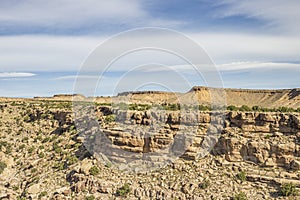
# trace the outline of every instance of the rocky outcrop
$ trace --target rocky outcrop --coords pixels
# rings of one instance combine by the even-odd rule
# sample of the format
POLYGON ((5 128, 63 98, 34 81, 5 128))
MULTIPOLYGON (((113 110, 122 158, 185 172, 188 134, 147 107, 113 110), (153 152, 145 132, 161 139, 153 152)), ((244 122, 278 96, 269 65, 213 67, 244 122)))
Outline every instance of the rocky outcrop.
POLYGON ((116 117, 116 123, 114 128, 102 130, 116 147, 128 151, 138 153, 155 152, 173 145, 175 135, 182 133, 182 130, 188 130, 184 133, 195 131, 191 136, 192 141, 186 144, 185 149, 185 153, 182 157, 190 159, 197 159, 200 153, 205 147, 203 143, 210 133, 214 129, 217 137, 216 145, 211 149, 213 154, 218 155, 225 155, 227 160, 233 162, 247 161, 266 166, 278 166, 287 168, 297 170, 300 154, 299 138, 300 134, 300 116, 296 113, 292 114, 276 113, 242 112, 230 112, 226 113, 202 112, 196 113, 190 112, 186 113, 178 111, 134 111, 112 110, 116 117))

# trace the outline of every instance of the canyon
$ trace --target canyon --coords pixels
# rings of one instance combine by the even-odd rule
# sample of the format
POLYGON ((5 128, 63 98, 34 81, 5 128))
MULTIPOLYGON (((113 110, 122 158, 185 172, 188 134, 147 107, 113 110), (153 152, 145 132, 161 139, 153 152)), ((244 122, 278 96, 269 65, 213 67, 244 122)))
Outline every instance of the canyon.
POLYGON ((299 89, 283 90, 255 90, 227 89, 223 90, 200 87, 194 87, 186 94, 149 91, 120 93, 117 97, 85 97, 81 95, 58 95, 46 98, 38 97, 30 99, 0 98, 0 156, 1 160, 0 199, 246 199, 297 199, 300 183, 300 113, 295 111, 300 107, 299 89), (213 90, 224 97, 227 106, 248 106, 251 110, 229 110, 225 108, 209 109, 200 109, 193 107, 194 103, 209 106, 213 90), (295 109, 287 112, 252 110, 253 106, 272 109, 284 106, 295 109), (193 106, 187 106, 191 101, 193 106), (288 188, 290 193, 285 192, 288 188))

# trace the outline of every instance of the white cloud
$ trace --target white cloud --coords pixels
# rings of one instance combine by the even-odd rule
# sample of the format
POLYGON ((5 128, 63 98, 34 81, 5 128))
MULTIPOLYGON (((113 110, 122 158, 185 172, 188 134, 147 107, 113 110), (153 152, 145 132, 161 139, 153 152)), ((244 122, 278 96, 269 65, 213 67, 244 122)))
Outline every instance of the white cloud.
POLYGON ((33 73, 19 72, 0 72, 0 78, 10 78, 25 77, 29 77, 37 75, 33 73))
POLYGON ((52 36, 27 35, 29 36, 4 36, 0 37, 0 71, 62 71, 77 70, 81 64, 91 51, 100 43, 105 39, 103 38, 82 37, 52 36))
POLYGON ((25 23, 28 25, 55 26, 64 25, 68 26, 81 25, 85 23, 96 22, 100 22, 104 20, 127 20, 145 16, 146 14, 141 7, 139 0, 130 0, 126 1, 120 0, 112 0, 108 1, 102 0, 90 0, 86 1, 82 0, 54 0, 50 1, 30 0, 7 3, 0 7, 0 20, 4 22, 17 23, 21 24, 25 23))
POLYGON ((62 76, 54 78, 54 80, 68 80, 75 81, 77 79, 83 80, 85 79, 89 79, 87 80, 91 79, 95 79, 95 80, 99 79, 99 76, 85 75, 69 75, 67 76, 62 76))
MULTIPOLYGON (((222 64, 219 64, 215 65, 218 71, 239 71, 257 69, 287 69, 285 70, 292 69, 300 69, 300 63, 277 62, 265 62, 246 61, 242 61, 238 62, 234 62, 222 64)), ((173 71, 183 73, 195 73, 197 69, 198 68, 194 68, 192 65, 174 65, 170 66, 161 66, 163 67, 156 66, 152 68, 144 68, 140 70, 143 72, 164 72, 173 71)), ((199 66, 199 70, 201 71, 201 65, 197 65, 195 66, 199 66)))
POLYGON ((297 0, 291 0, 287 1, 283 0, 269 0, 265 1, 257 0, 246 1, 236 0, 222 0, 217 3, 228 5, 220 11, 219 16, 220 17, 234 16, 243 15, 247 17, 256 19, 263 20, 268 23, 269 28, 273 27, 278 29, 279 31, 283 31, 287 33, 294 33, 299 34, 300 29, 298 23, 300 19, 300 2, 297 0))
MULTIPOLYGON (((0 36, 0 71, 21 71, 25 72, 40 71, 74 71, 78 70, 84 61, 93 50, 108 37, 103 37, 81 36, 74 37, 60 36, 0 36)), ((288 61, 295 62, 299 61, 300 41, 299 37, 270 36, 262 35, 252 35, 225 33, 215 34, 217 33, 202 33, 196 34, 187 34, 203 47, 214 62, 218 64, 242 61, 275 62, 288 61)), ((145 51, 125 56, 120 60, 112 70, 116 71, 121 70, 127 70, 134 66, 151 63, 160 63, 166 65, 184 65, 186 63, 177 57, 164 52, 154 51, 145 51)), ((146 35, 142 36, 134 36, 131 38, 124 38, 113 43, 112 47, 106 50, 105 54, 110 55, 114 52, 116 48, 141 40, 154 41, 166 40, 172 42, 172 39, 167 35, 156 36, 146 35)), ((197 56, 198 52, 190 52, 188 53, 197 56)), ((174 44, 181 46, 185 44, 174 44)), ((106 66, 97 66, 103 68, 106 66)))
POLYGON ((92 30, 86 30, 88 32, 97 31, 97 28, 104 32, 108 29, 117 29, 121 27, 129 28, 127 27, 152 26, 177 27, 185 23, 179 20, 160 19, 153 16, 147 11, 143 5, 143 2, 138 0, 87 0, 53 0, 49 1, 33 0, 25 0, 21 1, 8 3, 1 3, 0 10, 0 23, 11 28, 15 26, 24 29, 24 24, 28 27, 43 27, 50 33, 52 28, 54 31, 61 30, 65 31, 74 29, 80 29, 80 32, 90 28, 92 30))
POLYGON ((300 41, 300 37, 267 35, 263 35, 255 34, 252 35, 248 34, 224 33, 217 34, 215 33, 208 33, 206 34, 192 34, 191 37, 201 44, 207 51, 212 58, 214 62, 219 63, 225 63, 237 61, 262 61, 264 62, 269 61, 273 61, 277 62, 286 60, 296 62, 294 61, 299 61, 300 41))
POLYGON ((275 69, 300 69, 300 63, 293 63, 281 62, 277 63, 273 62, 257 62, 249 61, 247 62, 236 62, 224 64, 217 65, 218 69, 222 71, 237 70, 255 69, 259 68, 264 69, 268 68, 275 69))

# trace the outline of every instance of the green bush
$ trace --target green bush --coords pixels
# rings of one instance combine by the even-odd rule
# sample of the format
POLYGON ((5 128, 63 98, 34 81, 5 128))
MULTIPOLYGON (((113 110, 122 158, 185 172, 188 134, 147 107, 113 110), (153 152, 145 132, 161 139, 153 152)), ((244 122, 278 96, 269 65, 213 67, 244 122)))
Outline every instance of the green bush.
POLYGON ((40 157, 38 158, 44 158, 45 154, 42 152, 40 152, 38 156, 40 157))
POLYGON ((31 171, 31 173, 33 173, 37 172, 37 169, 36 168, 32 168, 31 171))
POLYGON ((78 162, 78 158, 74 155, 72 156, 68 156, 66 159, 68 165, 72 165, 78 162))
POLYGON ((254 111, 260 111, 261 108, 258 106, 253 106, 252 109, 254 111))
POLYGON ((142 111, 149 110, 151 107, 151 105, 143 104, 139 104, 133 103, 135 104, 130 104, 128 107, 129 110, 133 110, 142 111))
POLYGON ((42 143, 45 143, 50 141, 50 137, 45 137, 42 141, 42 143))
POLYGON ((247 200, 247 197, 245 193, 243 192, 241 192, 237 194, 232 198, 235 200, 247 200))
POLYGON ((246 173, 243 171, 241 171, 241 172, 237 174, 237 178, 243 182, 245 182, 247 178, 246 177, 246 173))
POLYGON ((294 110, 294 109, 286 107, 280 107, 276 110, 279 112, 293 112, 294 110))
POLYGON ((198 108, 199 111, 209 111, 212 109, 208 106, 202 105, 199 105, 198 108))
POLYGON ((251 111, 252 109, 246 105, 242 105, 240 108, 240 111, 251 111))
POLYGON ((99 168, 95 166, 91 167, 89 171, 91 175, 93 175, 94 176, 99 174, 100 172, 99 168))
POLYGON ((238 111, 240 109, 238 107, 231 105, 227 107, 227 110, 234 111, 238 111))
POLYGON ((265 139, 269 139, 273 136, 271 134, 267 134, 265 137, 265 139))
POLYGON ((6 154, 10 154, 12 151, 12 145, 9 143, 5 141, 1 141, 0 144, 0 151, 2 148, 2 146, 5 147, 5 152, 6 154))
POLYGON ((60 170, 62 170, 66 169, 66 167, 64 163, 62 162, 58 162, 54 164, 53 168, 60 170))
POLYGON ((296 186, 294 184, 290 183, 288 184, 283 184, 281 187, 280 191, 282 196, 296 196, 297 194, 296 186))
POLYGON ((205 180, 201 182, 203 183, 200 184, 200 188, 203 189, 204 189, 208 188, 210 184, 209 180, 205 180))
POLYGON ((57 144, 59 143, 54 143, 53 145, 53 149, 56 153, 60 154, 62 152, 62 148, 57 144))
POLYGON ((90 196, 86 196, 85 199, 86 200, 95 200, 95 196, 91 195, 90 196))
POLYGON ((116 191, 116 193, 118 196, 125 197, 129 194, 131 190, 129 184, 125 183, 127 184, 125 184, 120 188, 116 191))
POLYGON ((47 195, 47 191, 45 191, 41 192, 38 196, 39 198, 43 197, 47 195))
POLYGON ((111 123, 115 121, 115 115, 107 115, 105 118, 105 122, 107 123, 111 123))
POLYGON ((29 148, 28 151, 29 154, 33 153, 33 152, 35 149, 33 146, 29 148))
POLYGON ((4 170, 7 166, 7 164, 5 162, 1 161, 0 162, 0 174, 2 174, 4 170))

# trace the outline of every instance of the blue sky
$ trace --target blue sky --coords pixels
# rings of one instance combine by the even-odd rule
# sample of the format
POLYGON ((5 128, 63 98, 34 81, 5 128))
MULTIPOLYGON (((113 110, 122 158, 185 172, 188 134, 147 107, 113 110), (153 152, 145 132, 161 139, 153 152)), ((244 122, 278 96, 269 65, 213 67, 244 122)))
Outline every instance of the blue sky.
MULTIPOLYGON (((300 12, 300 2, 296 0, 277 0, 259 1, 221 0, 217 1, 203 0, 154 0, 150 1, 142 0, 112 0, 108 1, 100 0, 54 0, 50 1, 32 0, 0 0, 0 96, 26 97, 39 96, 49 96, 59 93, 73 93, 74 83, 76 76, 82 65, 91 52, 107 39, 121 32, 136 28, 149 27, 157 27, 175 30, 191 38, 203 48, 216 66, 220 74, 224 87, 245 88, 291 88, 300 87, 299 75, 300 71, 300 12)), ((206 85, 205 78, 194 76, 189 66, 181 60, 161 53, 143 52, 134 55, 130 55, 116 63, 112 69, 106 72, 104 85, 98 88, 95 95, 109 95, 126 90, 143 89, 158 89, 175 88, 179 91, 186 91, 192 85, 206 85), (156 67, 156 70, 137 70, 133 73, 126 73, 136 66, 151 63, 162 63, 169 68, 156 67), (158 81, 157 77, 168 81, 170 85, 156 84, 144 86, 137 84, 134 88, 134 83, 139 83, 146 77, 158 81), (184 84, 172 74, 174 70, 188 79, 188 83, 184 84), (133 84, 120 84, 125 75, 130 76, 123 80, 133 80, 133 84)), ((140 35, 138 39, 154 40, 154 37, 140 35)), ((129 41, 120 41, 113 49, 123 45, 129 41)), ((94 73, 87 76, 87 81, 91 77, 100 74, 94 73)), ((147 69, 155 66, 147 65, 147 69)), ((161 36, 160 40, 168 39, 161 36)), ((135 36, 130 41, 134 42, 135 36)))

